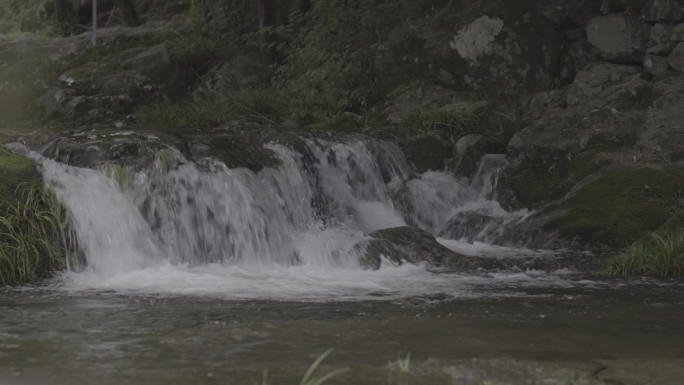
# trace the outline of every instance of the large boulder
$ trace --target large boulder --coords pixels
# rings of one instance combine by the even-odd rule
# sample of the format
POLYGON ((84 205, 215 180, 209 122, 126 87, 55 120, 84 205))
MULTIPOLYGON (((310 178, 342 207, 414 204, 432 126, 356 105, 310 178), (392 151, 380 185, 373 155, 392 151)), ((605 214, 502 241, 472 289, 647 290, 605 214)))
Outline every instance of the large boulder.
POLYGON ((596 17, 589 21, 586 28, 588 41, 599 50, 602 57, 608 60, 630 63, 641 64, 644 54, 646 50, 650 32, 650 27, 639 19, 635 17, 627 15, 610 15, 596 17))
POLYGON ((555 30, 538 10, 533 0, 524 0, 515 4, 509 1, 495 0, 484 2, 449 2, 442 6, 435 6, 434 13, 418 20, 411 20, 395 27, 388 39, 379 46, 375 61, 381 83, 393 84, 404 79, 414 79, 422 74, 435 78, 439 84, 463 91, 477 91, 481 96, 500 98, 528 93, 550 88, 556 83, 564 44, 562 33, 555 30))
POLYGON ((670 54, 667 59, 668 64, 673 68, 679 71, 684 72, 684 42, 679 42, 670 54))

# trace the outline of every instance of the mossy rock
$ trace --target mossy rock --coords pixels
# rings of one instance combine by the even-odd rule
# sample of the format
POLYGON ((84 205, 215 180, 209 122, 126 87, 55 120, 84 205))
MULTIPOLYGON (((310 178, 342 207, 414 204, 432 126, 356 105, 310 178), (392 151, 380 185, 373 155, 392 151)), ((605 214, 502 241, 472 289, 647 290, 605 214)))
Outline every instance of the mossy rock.
POLYGON ((450 143, 438 136, 429 134, 424 134, 400 140, 399 144, 403 151, 407 159, 415 168, 420 173, 432 170, 444 170, 448 159, 452 157, 452 147, 450 143))
POLYGON ((598 178, 582 187, 560 205, 562 213, 551 219, 546 225, 547 230, 557 230, 564 238, 577 240, 590 245, 604 245, 615 249, 627 247, 650 231, 654 231, 663 225, 677 208, 678 202, 677 197, 684 187, 684 166, 671 166, 662 168, 643 167, 615 169, 603 172, 598 178))
POLYGON ((30 159, 20 156, 14 155, 7 149, 0 147, 0 196, 8 198, 14 197, 17 188, 23 184, 39 183, 41 180, 41 175, 37 170, 34 162, 30 159))

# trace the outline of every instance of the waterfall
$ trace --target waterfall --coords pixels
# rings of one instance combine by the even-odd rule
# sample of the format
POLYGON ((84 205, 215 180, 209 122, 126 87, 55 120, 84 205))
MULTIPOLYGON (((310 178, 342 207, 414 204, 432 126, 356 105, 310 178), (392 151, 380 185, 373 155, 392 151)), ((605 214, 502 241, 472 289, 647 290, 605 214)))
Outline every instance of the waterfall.
POLYGON ((92 169, 74 167, 32 154, 41 166, 45 182, 69 210, 79 245, 87 261, 86 270, 102 278, 109 278, 157 266, 183 266, 187 268, 213 266, 235 266, 253 271, 301 266, 324 269, 360 269, 357 244, 375 230, 408 225, 416 226, 441 237, 486 240, 501 221, 519 220, 525 213, 508 213, 499 206, 494 197, 497 172, 503 160, 501 156, 486 156, 472 180, 434 171, 415 174, 398 146, 382 140, 350 137, 338 141, 306 140, 306 155, 280 144, 270 143, 265 145, 278 159, 277 165, 254 171, 244 168, 230 168, 215 158, 186 159, 177 149, 169 148, 151 164, 139 169, 114 165, 92 169))

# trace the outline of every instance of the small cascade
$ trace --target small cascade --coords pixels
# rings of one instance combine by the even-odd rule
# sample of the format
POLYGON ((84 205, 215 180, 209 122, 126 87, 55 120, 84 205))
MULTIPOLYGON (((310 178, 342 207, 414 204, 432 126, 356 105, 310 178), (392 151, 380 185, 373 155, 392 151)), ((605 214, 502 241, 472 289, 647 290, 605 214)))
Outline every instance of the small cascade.
POLYGON ((136 168, 109 163, 96 169, 73 167, 32 154, 42 166, 44 179, 70 211, 78 242, 87 261, 87 269, 103 278, 156 266, 235 266, 254 270, 303 266, 325 269, 359 269, 358 244, 376 230, 409 225, 416 226, 439 237, 487 241, 501 224, 521 219, 527 212, 507 213, 496 201, 495 193, 498 174, 504 160, 502 156, 490 155, 484 157, 476 174, 471 180, 433 171, 417 175, 412 170, 398 146, 386 141, 355 137, 335 141, 305 139, 306 152, 302 153, 280 144, 270 143, 264 146, 277 160, 277 165, 254 171, 244 168, 229 168, 219 160, 211 157, 189 159, 171 146, 147 166, 136 168))
POLYGON ((486 154, 482 158, 469 186, 470 196, 459 205, 454 205, 449 213, 448 218, 435 233, 444 238, 455 239, 464 239, 470 242, 477 241, 489 243, 494 243, 500 237, 505 225, 522 221, 529 215, 529 211, 525 209, 513 212, 506 211, 497 200, 496 194, 499 175, 505 164, 505 156, 501 154, 486 154))

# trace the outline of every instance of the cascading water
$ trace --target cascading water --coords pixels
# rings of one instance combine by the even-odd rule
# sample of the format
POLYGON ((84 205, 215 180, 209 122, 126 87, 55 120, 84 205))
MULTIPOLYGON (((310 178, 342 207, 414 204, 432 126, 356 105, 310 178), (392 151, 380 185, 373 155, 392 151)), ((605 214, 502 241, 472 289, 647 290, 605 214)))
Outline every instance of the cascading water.
MULTIPOLYGON (((239 297, 277 297, 284 292, 305 294, 313 291, 334 294, 392 292, 402 289, 417 292, 443 292, 439 282, 446 284, 451 279, 433 275, 420 267, 404 265, 371 272, 360 269, 358 244, 368 238, 369 232, 410 224, 442 237, 467 236, 469 240, 487 240, 492 233, 491 224, 522 219, 527 212, 508 213, 499 206, 493 195, 500 158, 490 156, 485 158, 473 180, 459 179, 442 172, 413 173, 400 149, 392 143, 376 140, 350 138, 340 141, 306 140, 307 156, 282 145, 270 143, 265 146, 276 155, 280 165, 254 172, 244 168, 229 168, 217 159, 207 158, 191 161, 172 149, 143 170, 115 166, 98 170, 73 167, 34 155, 41 165, 45 181, 69 210, 79 245, 87 261, 85 270, 68 275, 75 287, 104 287, 177 292, 238 293, 239 297), (472 213, 484 223, 476 234, 459 234, 456 229, 469 226, 467 212, 472 213), (404 275, 423 278, 409 280, 404 275)), ((442 241, 446 246, 453 246, 453 241, 442 241)))

